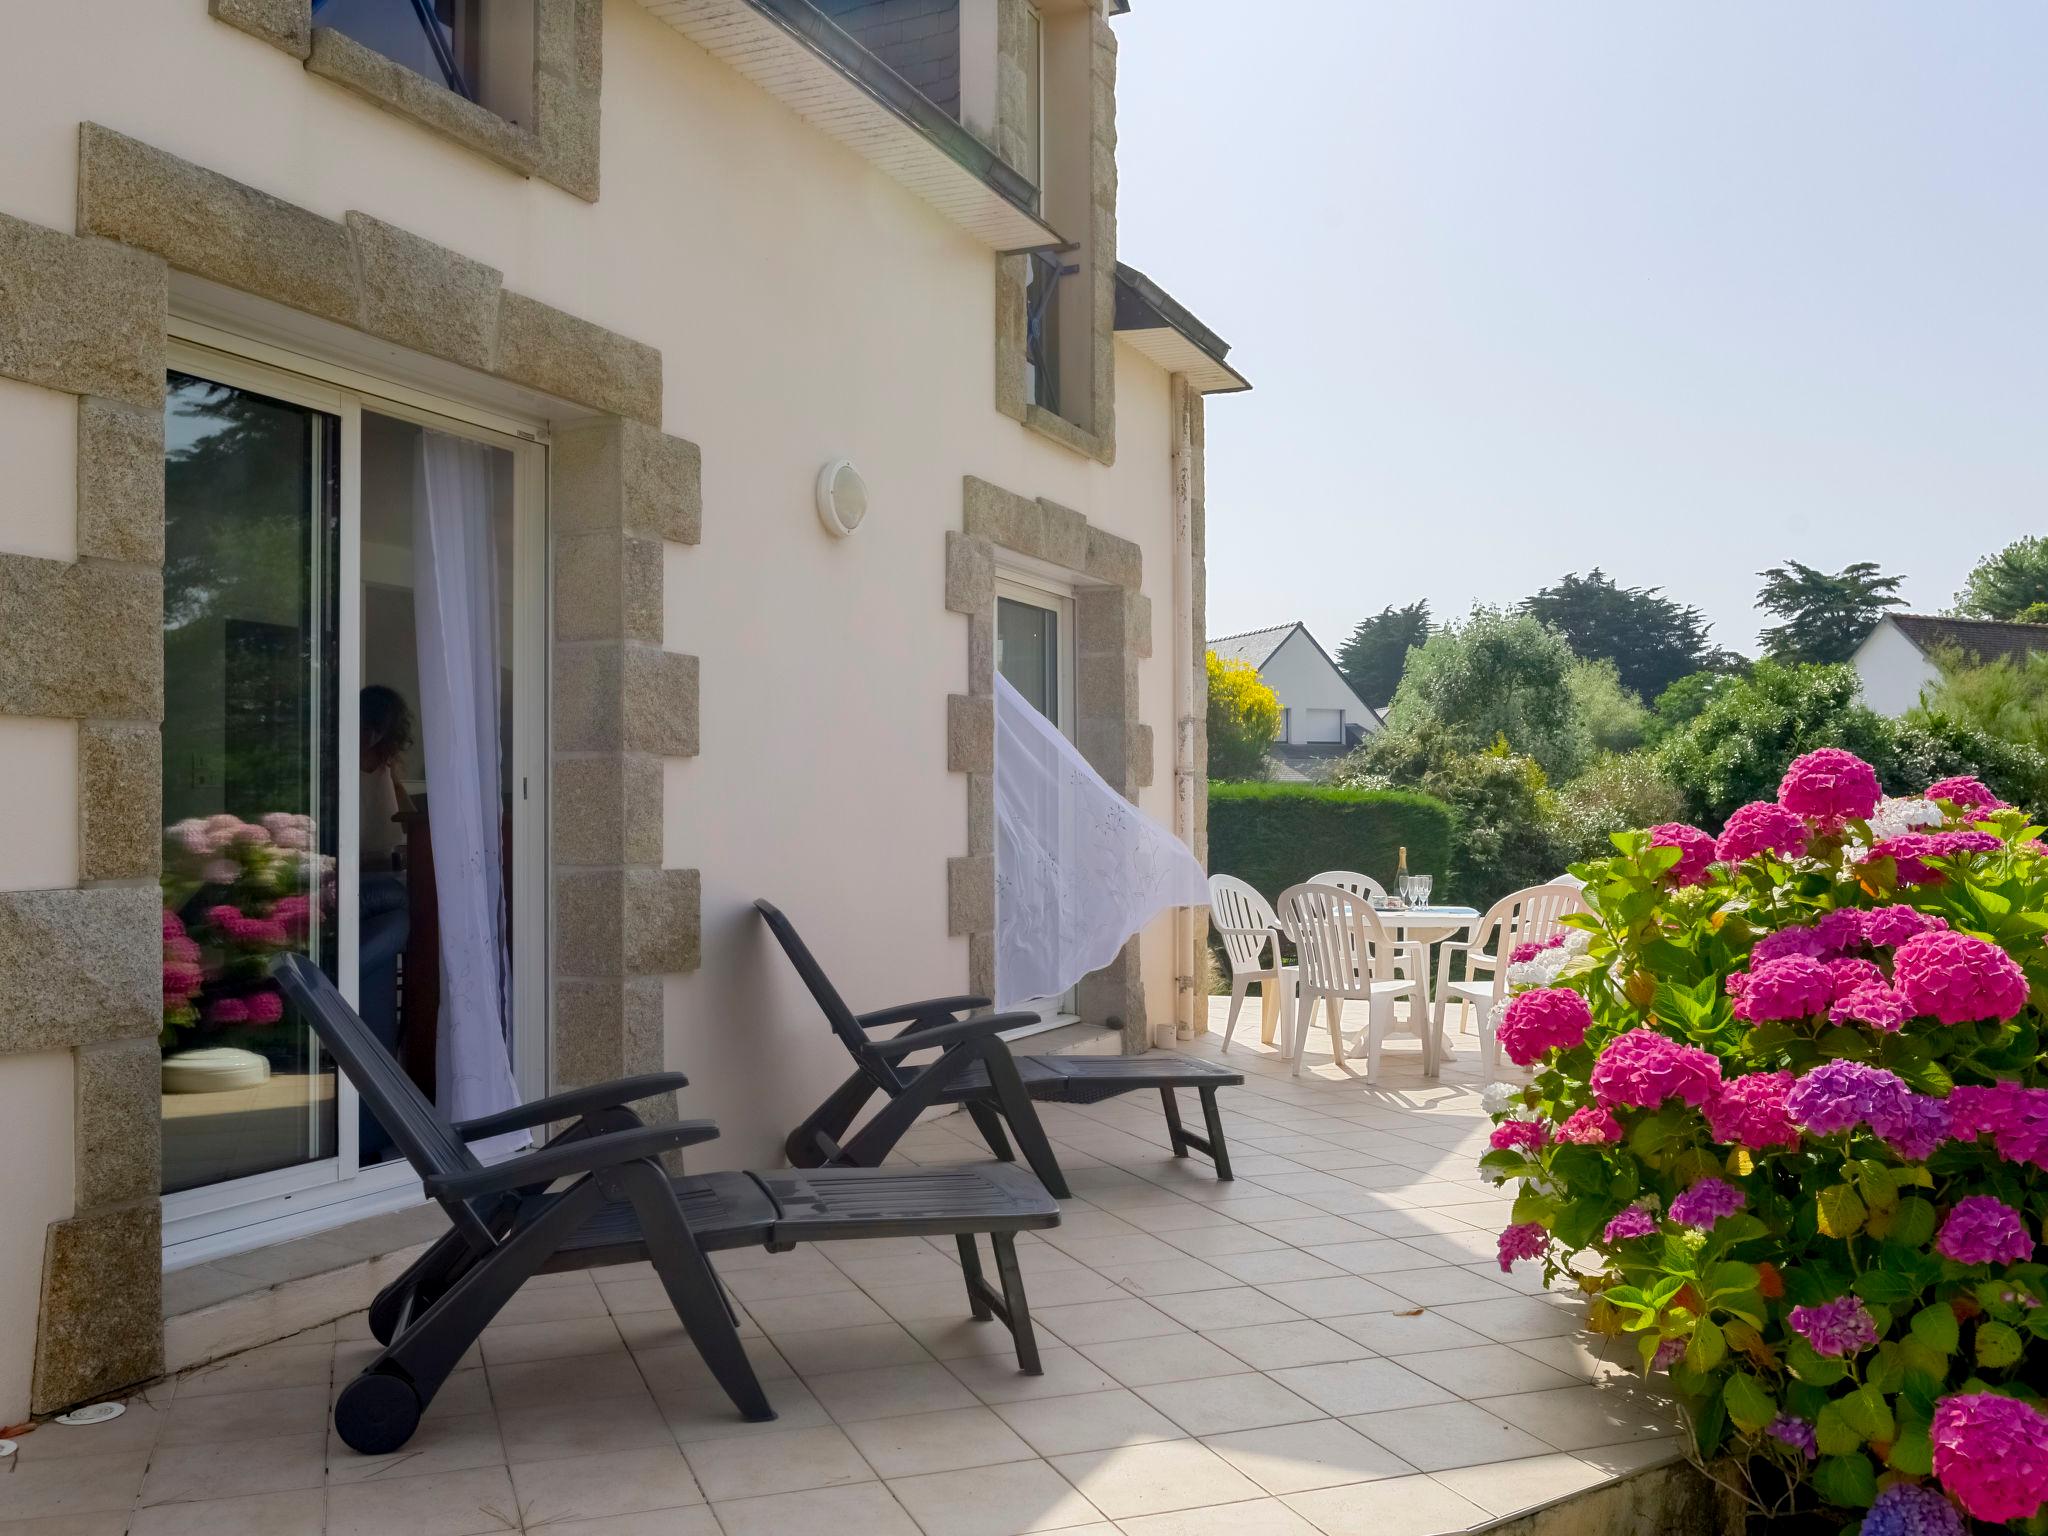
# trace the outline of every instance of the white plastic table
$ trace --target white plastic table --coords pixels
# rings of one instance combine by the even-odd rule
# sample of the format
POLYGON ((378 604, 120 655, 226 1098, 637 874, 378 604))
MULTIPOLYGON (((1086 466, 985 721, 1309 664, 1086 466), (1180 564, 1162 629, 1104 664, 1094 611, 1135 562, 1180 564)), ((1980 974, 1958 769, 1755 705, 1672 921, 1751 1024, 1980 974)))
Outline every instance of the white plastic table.
MULTIPOLYGON (((1465 906, 1436 905, 1417 908, 1374 909, 1382 926, 1396 943, 1417 946, 1417 963, 1421 966, 1418 995, 1409 1018, 1419 1039, 1424 1020, 1433 1017, 1434 946, 1467 930, 1482 916, 1477 909, 1465 906)), ((1292 1010, 1293 997, 1281 998, 1280 988, 1261 983, 1262 999, 1270 993, 1274 1004, 1269 1008, 1262 1007, 1261 1040, 1270 1046, 1274 1041, 1282 1007, 1292 1010)), ((1448 1035, 1440 1036, 1442 1052, 1450 1053, 1448 1035)))

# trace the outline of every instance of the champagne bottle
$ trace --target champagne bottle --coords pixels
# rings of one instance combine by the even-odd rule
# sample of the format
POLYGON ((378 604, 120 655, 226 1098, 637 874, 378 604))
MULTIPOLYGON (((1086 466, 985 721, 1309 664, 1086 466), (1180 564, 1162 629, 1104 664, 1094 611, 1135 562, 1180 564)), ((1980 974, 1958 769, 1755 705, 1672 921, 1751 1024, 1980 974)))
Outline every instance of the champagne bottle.
POLYGON ((1407 849, 1403 846, 1398 849, 1397 866, 1397 882, 1407 876, 1408 872, 1407 849))

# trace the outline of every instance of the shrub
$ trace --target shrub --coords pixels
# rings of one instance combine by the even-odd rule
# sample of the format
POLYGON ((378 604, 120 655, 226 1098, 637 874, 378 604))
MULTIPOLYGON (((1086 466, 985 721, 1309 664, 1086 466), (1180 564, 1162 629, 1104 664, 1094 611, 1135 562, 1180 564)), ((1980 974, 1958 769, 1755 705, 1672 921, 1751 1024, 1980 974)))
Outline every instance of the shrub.
POLYGON ((1446 870, 1452 835, 1452 817, 1448 806, 1423 794, 1288 784, 1218 784, 1210 787, 1209 853, 1210 869, 1244 879, 1271 900, 1288 887, 1327 869, 1352 869, 1391 883, 1399 848, 1407 847, 1411 873, 1434 873, 1446 870))
POLYGON ((1831 1511, 1832 1530, 1883 1500, 1864 1530, 1961 1532, 1948 1500, 1976 1519, 2037 1531, 2048 1492, 2048 1270, 2034 1260, 2048 1197, 2048 1072, 2041 1055, 2048 988, 2048 856, 2024 813, 1993 807, 1974 783, 1940 785, 1942 801, 1882 801, 1868 766, 1840 753, 1814 753, 1785 775, 1780 805, 1750 806, 1715 851, 1690 827, 1622 835, 1619 855, 1581 867, 1592 905, 1563 954, 1513 966, 1499 1037, 1508 1056, 1536 1068, 1531 1085, 1487 1090, 1499 1129, 1481 1166, 1521 1188, 1500 1246, 1502 1268, 1529 1257, 1592 1294, 1591 1327, 1631 1338, 1643 1371, 1668 1371, 1690 1424, 1692 1454, 1770 1513, 1831 1511))
POLYGON ((1638 696, 1621 685, 1615 664, 1608 659, 1576 661, 1567 675, 1567 686, 1575 713, 1594 751, 1600 754, 1629 751, 1641 745, 1645 739, 1649 717, 1638 696))
POLYGON ((1207 653, 1207 708, 1208 774, 1213 780, 1252 779, 1263 773, 1266 755, 1280 729, 1281 707, 1274 691, 1248 662, 1221 659, 1212 651, 1207 653))
POLYGON ((1611 834, 1682 819, 1685 813, 1684 795, 1664 772, 1658 755, 1650 750, 1603 757, 1553 796, 1553 830, 1558 849, 1565 860, 1601 857, 1612 852, 1611 834))
POLYGON ((1388 713, 1389 724, 1397 730, 1419 731, 1433 722, 1441 725, 1461 750, 1476 753, 1504 736, 1513 751, 1535 758, 1547 775, 1562 778, 1577 772, 1590 755, 1591 743, 1570 683, 1576 659, 1561 636, 1534 617, 1480 607, 1462 623, 1437 630, 1411 653, 1388 713))

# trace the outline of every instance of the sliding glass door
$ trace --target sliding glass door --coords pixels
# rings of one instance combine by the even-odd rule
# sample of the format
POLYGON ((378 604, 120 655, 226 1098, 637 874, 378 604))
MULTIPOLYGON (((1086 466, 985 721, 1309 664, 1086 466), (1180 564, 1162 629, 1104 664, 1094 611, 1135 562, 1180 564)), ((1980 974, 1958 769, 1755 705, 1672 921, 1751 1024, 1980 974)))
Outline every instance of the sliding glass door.
POLYGON ((390 1141, 266 977, 275 955, 299 951, 324 969, 422 1090, 458 1119, 485 1113, 544 1087, 545 1031, 543 450, 535 442, 340 378, 180 344, 166 406, 163 1139, 166 1240, 175 1259, 195 1259, 403 1202, 418 1190, 390 1141))

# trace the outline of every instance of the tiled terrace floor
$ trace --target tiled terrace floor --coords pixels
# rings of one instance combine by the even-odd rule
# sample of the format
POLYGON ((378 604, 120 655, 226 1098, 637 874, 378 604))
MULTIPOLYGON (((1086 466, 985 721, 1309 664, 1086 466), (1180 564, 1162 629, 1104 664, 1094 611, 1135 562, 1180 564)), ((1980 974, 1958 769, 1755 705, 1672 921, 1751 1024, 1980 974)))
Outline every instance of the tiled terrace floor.
MULTIPOLYGON (((401 1454, 366 1460, 331 1438, 330 1397, 375 1350, 358 1316, 220 1363, 153 1390, 110 1425, 27 1435, 10 1473, 0 1462, 0 1536, 459 1536, 522 1529, 571 1536, 999 1536, 1056 1529, 1097 1536, 1417 1536, 1477 1527, 1671 1455, 1668 1409, 1622 1369, 1620 1350, 1579 1333, 1580 1303, 1499 1272, 1491 1255, 1506 1203, 1471 1172, 1484 1135, 1470 1036, 1439 1083, 1424 1083, 1416 1053, 1392 1048, 1381 1088, 1322 1068, 1294 1081, 1258 1047, 1253 1015, 1230 1056, 1251 1078, 1227 1099, 1238 1181, 1219 1185, 1204 1162, 1169 1157, 1156 1101, 1142 1096, 1045 1114, 1077 1193, 1059 1227, 1029 1242, 1025 1273, 1046 1359, 1042 1378, 1019 1376, 999 1325, 968 1322, 951 1246, 904 1240, 720 1256, 780 1421, 759 1427, 737 1421, 642 1267, 541 1278, 513 1299, 401 1454)), ((919 1162, 969 1161, 987 1155, 958 1116, 922 1127, 905 1150, 919 1162)), ((1215 1055, 1222 1014, 1197 1052, 1215 1055)))

